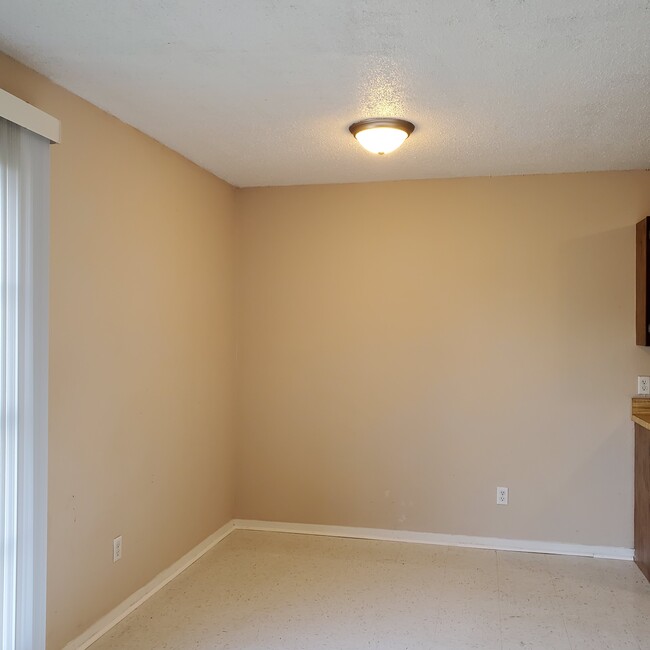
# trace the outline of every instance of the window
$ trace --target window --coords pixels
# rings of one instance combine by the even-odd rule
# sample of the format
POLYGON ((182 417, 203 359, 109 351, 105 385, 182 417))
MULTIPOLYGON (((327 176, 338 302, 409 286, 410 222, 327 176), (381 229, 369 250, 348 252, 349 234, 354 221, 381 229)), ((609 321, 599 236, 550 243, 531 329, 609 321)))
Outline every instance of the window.
POLYGON ((0 632, 1 650, 45 650, 46 549, 47 525, 47 412, 48 310, 49 210, 49 139, 0 116, 0 540, 0 632))

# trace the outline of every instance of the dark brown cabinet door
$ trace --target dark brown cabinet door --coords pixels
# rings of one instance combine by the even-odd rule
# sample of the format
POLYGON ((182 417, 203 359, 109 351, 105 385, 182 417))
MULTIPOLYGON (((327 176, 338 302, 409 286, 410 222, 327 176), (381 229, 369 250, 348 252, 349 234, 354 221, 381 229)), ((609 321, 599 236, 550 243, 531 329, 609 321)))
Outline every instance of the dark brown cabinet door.
POLYGON ((636 423, 635 428, 635 509, 634 524, 635 546, 635 561, 646 577, 650 580, 650 431, 636 423))
POLYGON ((650 346, 650 301, 648 292, 650 288, 649 275, 650 270, 649 265, 648 246, 650 234, 649 224, 650 217, 647 217, 636 224, 636 345, 650 346))

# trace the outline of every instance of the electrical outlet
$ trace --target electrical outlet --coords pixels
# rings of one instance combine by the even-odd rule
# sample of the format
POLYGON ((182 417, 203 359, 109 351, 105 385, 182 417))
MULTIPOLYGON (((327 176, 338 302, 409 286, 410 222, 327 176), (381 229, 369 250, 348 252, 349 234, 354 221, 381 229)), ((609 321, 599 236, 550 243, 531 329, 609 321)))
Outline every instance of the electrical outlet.
POLYGON ((113 540, 113 561, 114 563, 118 561, 122 558, 122 535, 113 540))
POLYGON ((508 505, 509 491, 507 487, 497 487, 497 496, 496 503, 499 505, 508 505))
POLYGON ((637 381, 637 393, 640 395, 650 395, 650 377, 646 376, 638 376, 637 381))

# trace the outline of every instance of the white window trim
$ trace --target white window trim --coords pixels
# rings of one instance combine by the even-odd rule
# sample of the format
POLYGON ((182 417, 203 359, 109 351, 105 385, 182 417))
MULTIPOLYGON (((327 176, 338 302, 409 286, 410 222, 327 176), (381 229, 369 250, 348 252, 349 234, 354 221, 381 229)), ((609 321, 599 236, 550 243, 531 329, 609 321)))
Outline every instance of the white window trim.
POLYGON ((60 143, 61 139, 61 129, 59 120, 28 103, 16 97, 4 90, 0 88, 0 117, 29 130, 47 139, 52 143, 60 143))

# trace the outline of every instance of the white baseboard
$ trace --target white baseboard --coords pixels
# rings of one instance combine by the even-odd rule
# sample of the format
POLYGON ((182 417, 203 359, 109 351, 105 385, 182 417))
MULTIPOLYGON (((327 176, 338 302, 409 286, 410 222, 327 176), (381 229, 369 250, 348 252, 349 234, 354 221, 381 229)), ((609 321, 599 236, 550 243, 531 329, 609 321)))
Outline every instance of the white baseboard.
POLYGON ((234 519, 226 524, 98 621, 81 635, 66 645, 62 650, 85 650, 92 644, 232 532, 236 529, 376 540, 465 547, 590 557, 606 559, 633 560, 634 549, 621 547, 595 546, 527 540, 518 540, 393 530, 312 524, 306 524, 234 519))
POLYGON ((620 547, 597 546, 528 540, 518 540, 395 530, 312 524, 296 524, 290 523, 235 519, 233 522, 236 529, 316 535, 376 540, 465 547, 499 550, 590 557, 605 559, 633 560, 634 550, 630 548, 620 547))
POLYGON ((66 644, 63 650, 85 650, 92 644, 187 568, 231 533, 235 529, 234 522, 230 521, 162 572, 103 617, 77 638, 66 644))

